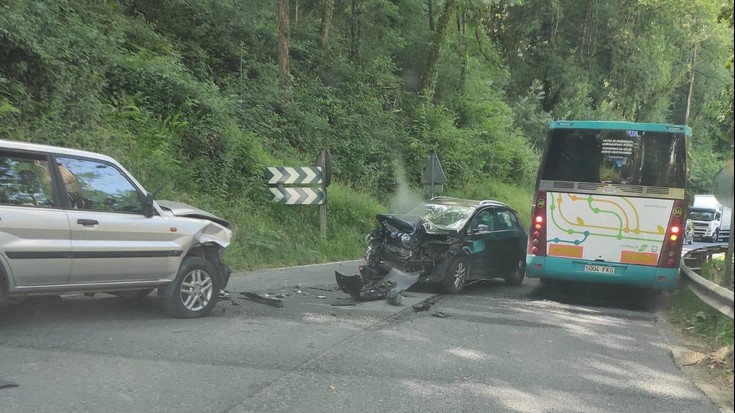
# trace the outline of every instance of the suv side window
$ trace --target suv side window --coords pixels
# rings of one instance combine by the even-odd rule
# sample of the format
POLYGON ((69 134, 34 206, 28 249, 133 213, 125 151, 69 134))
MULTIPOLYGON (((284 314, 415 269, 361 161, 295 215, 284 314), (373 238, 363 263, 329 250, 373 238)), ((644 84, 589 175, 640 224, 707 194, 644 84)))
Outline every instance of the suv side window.
POLYGON ((19 206, 39 207, 50 208, 54 207, 54 187, 49 168, 47 157, 43 155, 21 154, 9 152, 0 152, 0 204, 19 206))
POLYGON ((114 166, 105 162, 83 159, 56 157, 60 174, 63 180, 70 204, 73 209, 110 212, 142 213, 142 205, 138 191, 122 172, 114 166))
POLYGON ((479 225, 486 225, 489 232, 494 230, 494 225, 493 221, 492 212, 489 208, 481 211, 476 215, 475 220, 473 224, 473 230, 477 230, 479 225))
POLYGON ((514 228, 514 221, 510 211, 506 210, 498 210, 495 217, 496 221, 496 230, 510 230, 514 228))

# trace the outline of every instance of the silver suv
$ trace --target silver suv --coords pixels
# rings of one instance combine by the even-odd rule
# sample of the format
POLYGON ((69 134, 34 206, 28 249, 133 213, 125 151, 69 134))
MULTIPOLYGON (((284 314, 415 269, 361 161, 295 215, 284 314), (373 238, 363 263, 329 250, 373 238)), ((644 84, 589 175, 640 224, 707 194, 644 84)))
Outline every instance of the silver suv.
POLYGON ((165 310, 174 317, 189 318, 205 316, 212 310, 231 273, 220 258, 232 235, 227 222, 213 215, 185 204, 167 201, 157 201, 114 159, 100 154, 56 147, 0 140, 0 298, 39 294, 107 292, 125 297, 142 297, 157 289, 165 310))

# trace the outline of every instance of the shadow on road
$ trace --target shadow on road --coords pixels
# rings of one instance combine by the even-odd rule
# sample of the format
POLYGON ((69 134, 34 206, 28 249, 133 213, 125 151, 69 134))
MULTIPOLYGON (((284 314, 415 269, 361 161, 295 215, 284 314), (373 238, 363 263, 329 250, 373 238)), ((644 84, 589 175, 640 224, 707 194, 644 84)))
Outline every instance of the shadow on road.
POLYGON ((35 324, 44 323, 53 323, 70 320, 101 321, 113 322, 119 320, 151 320, 168 318, 163 312, 157 299, 153 296, 137 299, 125 299, 99 293, 96 297, 86 297, 81 295, 65 296, 40 296, 8 301, 0 304, 0 326, 6 326, 31 322, 35 324))
MULTIPOLYGON (((509 286, 499 279, 479 281, 467 286, 459 295, 464 296, 486 296, 501 299, 532 301, 551 301, 574 306, 584 306, 647 312, 652 313, 669 305, 670 297, 669 293, 664 292, 658 293, 649 289, 638 288, 626 286, 560 281, 544 284, 534 279, 527 279, 519 286, 509 286)), ((419 286, 431 292, 432 286, 419 286)), ((441 289, 435 289, 436 293, 441 293, 441 289)))
POLYGON ((555 282, 551 284, 542 284, 531 292, 529 298, 537 300, 550 300, 571 305, 579 305, 597 307, 603 307, 646 312, 652 313, 668 303, 668 293, 661 293, 646 289, 627 286, 583 283, 579 282, 555 282))

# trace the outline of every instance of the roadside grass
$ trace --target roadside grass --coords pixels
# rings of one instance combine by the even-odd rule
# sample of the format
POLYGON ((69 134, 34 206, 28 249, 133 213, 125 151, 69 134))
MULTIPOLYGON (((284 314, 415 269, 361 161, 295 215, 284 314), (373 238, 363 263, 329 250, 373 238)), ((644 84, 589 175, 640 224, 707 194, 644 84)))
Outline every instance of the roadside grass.
MULTIPOLYGON (((733 346, 734 325, 733 320, 708 306, 689 290, 684 283, 680 283, 672 296, 672 304, 671 315, 672 321, 680 324, 683 328, 712 346, 733 346)), ((714 259, 710 262, 704 263, 702 267, 702 276, 714 282, 718 282, 724 263, 723 259, 714 259)))
MULTIPOLYGON (((260 200, 241 199, 234 202, 211 201, 210 208, 219 212, 230 221, 233 232, 233 242, 226 250, 224 260, 236 271, 299 265, 354 259, 360 258, 365 249, 364 239, 366 234, 377 225, 374 216, 386 208, 366 195, 334 183, 329 189, 328 195, 326 236, 321 236, 318 206, 291 206, 260 200)), ((200 198, 199 204, 205 204, 200 198)))
MULTIPOLYGON (((191 204, 221 216, 230 222, 233 233, 232 244, 226 249, 224 260, 234 271, 238 271, 329 262, 362 258, 365 247, 365 236, 378 225, 374 215, 389 211, 389 206, 355 189, 333 182, 328 191, 326 236, 321 235, 319 220, 319 208, 315 206, 291 206, 270 202, 267 198, 267 189, 264 183, 262 193, 256 191, 245 197, 234 199, 223 199, 215 195, 196 195, 178 194, 177 200, 191 204)), ((493 199, 506 203, 518 211, 524 228, 528 228, 533 191, 532 186, 522 187, 489 179, 459 188, 448 187, 445 195, 471 199, 493 199)))
POLYGON ((473 182, 450 192, 454 196, 463 198, 483 200, 488 199, 496 200, 507 204, 517 211, 523 227, 527 232, 531 221, 530 216, 533 202, 534 192, 534 188, 533 184, 520 185, 515 183, 511 184, 494 179, 489 178, 487 179, 473 182))

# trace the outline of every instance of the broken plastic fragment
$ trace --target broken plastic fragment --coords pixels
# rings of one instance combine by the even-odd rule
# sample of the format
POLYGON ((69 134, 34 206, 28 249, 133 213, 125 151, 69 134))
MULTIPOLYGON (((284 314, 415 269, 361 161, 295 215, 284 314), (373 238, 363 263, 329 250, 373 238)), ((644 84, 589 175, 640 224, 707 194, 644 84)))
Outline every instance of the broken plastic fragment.
POLYGON ((409 273, 393 268, 384 276, 382 277, 374 271, 369 270, 364 266, 360 266, 361 274, 357 274, 352 276, 347 276, 335 271, 335 277, 338 285, 343 292, 347 293, 354 299, 360 301, 366 301, 387 298, 391 304, 398 304, 403 300, 402 292, 409 288, 417 282, 420 274, 419 272, 413 272, 409 273))
POLYGON ((280 299, 264 297, 254 293, 246 292, 239 293, 247 299, 256 302, 269 305, 276 307, 283 307, 283 303, 280 299))

